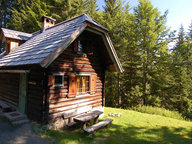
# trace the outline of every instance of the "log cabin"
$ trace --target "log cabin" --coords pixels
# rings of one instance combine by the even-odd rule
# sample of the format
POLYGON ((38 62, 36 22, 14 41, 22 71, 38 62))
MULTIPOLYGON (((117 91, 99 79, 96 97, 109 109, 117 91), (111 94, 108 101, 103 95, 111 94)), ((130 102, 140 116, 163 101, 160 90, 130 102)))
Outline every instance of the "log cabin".
POLYGON ((0 54, 0 99, 10 103, 16 107, 19 112, 26 114, 29 119, 42 123, 47 123, 52 124, 56 127, 61 127, 71 122, 73 117, 89 110, 97 109, 102 110, 105 105, 105 94, 104 90, 105 86, 105 71, 119 72, 123 72, 123 69, 112 43, 108 34, 108 30, 86 14, 81 15, 57 24, 55 26, 55 19, 45 16, 42 17, 42 27, 40 31, 30 34, 3 28, 1 28, 0 39, 5 44, 5 51, 0 54))

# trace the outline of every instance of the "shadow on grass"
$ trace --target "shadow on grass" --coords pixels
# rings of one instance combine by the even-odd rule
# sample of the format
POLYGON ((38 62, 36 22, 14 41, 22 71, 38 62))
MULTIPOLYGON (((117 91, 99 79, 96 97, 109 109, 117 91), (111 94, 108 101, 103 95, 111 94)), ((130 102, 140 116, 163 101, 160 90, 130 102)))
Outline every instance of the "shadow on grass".
POLYGON ((178 144, 191 144, 192 142, 192 128, 191 130, 183 128, 173 128, 163 127, 155 128, 137 127, 129 125, 123 125, 125 126, 112 124, 108 127, 98 131, 95 135, 87 135, 83 132, 84 131, 79 129, 72 131, 65 130, 55 131, 49 131, 45 134, 52 138, 56 139, 56 143, 61 143, 59 144, 66 143, 64 144, 71 143, 102 143, 127 144, 178 144))

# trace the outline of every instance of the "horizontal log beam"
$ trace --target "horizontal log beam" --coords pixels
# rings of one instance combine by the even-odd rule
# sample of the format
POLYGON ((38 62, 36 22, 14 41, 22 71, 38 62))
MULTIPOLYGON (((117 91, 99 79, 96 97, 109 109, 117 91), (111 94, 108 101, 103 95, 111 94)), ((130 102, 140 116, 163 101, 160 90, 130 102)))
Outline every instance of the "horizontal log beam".
POLYGON ((18 74, 23 73, 29 73, 31 71, 27 70, 0 70, 0 73, 20 73, 18 74))

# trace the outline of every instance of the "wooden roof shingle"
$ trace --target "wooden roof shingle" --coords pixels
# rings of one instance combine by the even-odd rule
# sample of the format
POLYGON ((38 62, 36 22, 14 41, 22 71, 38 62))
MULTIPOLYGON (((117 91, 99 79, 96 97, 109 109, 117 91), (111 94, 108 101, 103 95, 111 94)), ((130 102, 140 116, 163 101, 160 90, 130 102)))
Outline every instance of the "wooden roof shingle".
MULTIPOLYGON (((47 67, 49 63, 53 61, 66 47, 67 46, 78 36, 77 31, 81 30, 82 31, 84 30, 87 25, 85 27, 85 22, 91 23, 92 24, 100 28, 106 32, 108 31, 106 28, 99 24, 86 14, 84 14, 75 18, 65 21, 47 29, 43 32, 37 32, 33 34, 25 35, 29 38, 26 42, 10 53, 0 58, 0 67, 9 66, 28 65, 35 64, 39 64, 43 67, 47 67), (49 57, 53 60, 48 62, 47 61, 48 57, 49 57), (56 56, 53 54, 57 53, 56 56), (68 45, 65 44, 67 43, 68 45)), ((119 62, 118 56, 116 59, 119 62)))
POLYGON ((24 40, 25 41, 29 39, 31 39, 29 38, 33 35, 31 34, 17 31, 4 28, 1 28, 2 31, 5 37, 8 38, 20 40, 24 40))

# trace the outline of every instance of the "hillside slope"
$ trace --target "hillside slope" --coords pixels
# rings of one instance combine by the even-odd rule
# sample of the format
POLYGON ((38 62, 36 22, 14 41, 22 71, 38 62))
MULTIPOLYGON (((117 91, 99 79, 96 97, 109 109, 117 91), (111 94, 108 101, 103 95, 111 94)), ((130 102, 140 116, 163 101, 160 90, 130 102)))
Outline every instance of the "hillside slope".
POLYGON ((132 144, 136 143, 140 144, 145 143, 149 144, 153 143, 166 144, 192 144, 192 122, 191 122, 169 118, 157 115, 147 114, 129 110, 125 110, 112 108, 105 108, 105 114, 107 114, 111 112, 122 113, 122 117, 120 118, 114 118, 113 125, 107 130, 103 131, 103 134, 107 132, 109 136, 107 139, 107 143, 113 142, 118 140, 118 143, 128 143, 132 144))
POLYGON ((135 111, 127 110, 113 108, 109 108, 105 107, 105 117, 113 118, 114 120, 111 125, 107 128, 100 130, 93 136, 92 135, 88 136, 84 134, 82 130, 78 129, 73 131, 62 131, 64 130, 56 131, 48 131, 45 135, 51 139, 55 139, 56 143, 62 144, 66 144, 71 143, 69 144, 88 143, 92 143, 123 144, 192 144, 192 122, 174 119, 156 115, 140 113, 135 111), (111 117, 107 115, 111 112, 114 113, 120 113, 123 115, 120 117, 111 117))

